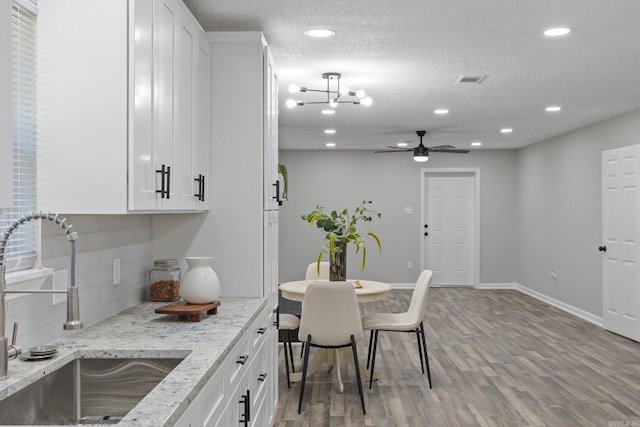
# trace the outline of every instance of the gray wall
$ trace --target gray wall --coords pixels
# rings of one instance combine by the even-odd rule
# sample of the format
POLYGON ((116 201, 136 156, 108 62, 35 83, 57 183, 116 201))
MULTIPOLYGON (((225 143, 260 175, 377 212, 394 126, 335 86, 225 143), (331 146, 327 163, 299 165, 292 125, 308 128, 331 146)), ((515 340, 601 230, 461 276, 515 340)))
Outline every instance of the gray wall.
POLYGON ((628 114, 589 126, 554 139, 530 146, 518 151, 518 187, 517 208, 519 221, 517 246, 518 252, 518 282, 526 287, 598 316, 602 316, 602 255, 596 248, 601 244, 602 220, 601 193, 601 153, 605 150, 640 143, 640 109, 628 114), (557 284, 550 277, 551 269, 558 274, 557 284))
POLYGON ((379 254, 374 241, 367 239, 367 264, 363 273, 360 269, 360 257, 351 251, 348 255, 348 276, 355 278, 369 278, 395 283, 414 283, 419 273, 422 231, 420 221, 420 168, 476 167, 480 169, 480 235, 481 242, 480 283, 516 283, 516 257, 514 253, 516 226, 517 153, 513 150, 476 151, 465 155, 433 154, 427 163, 420 164, 413 161, 410 153, 394 154, 374 154, 368 151, 322 150, 280 150, 280 162, 287 167, 289 180, 289 199, 280 207, 279 238, 279 282, 302 279, 307 264, 315 260, 323 242, 323 234, 303 221, 299 215, 309 213, 318 203, 329 210, 353 209, 361 200, 373 200, 373 209, 382 213, 382 218, 374 220, 368 227, 382 239, 383 253, 379 254), (413 207, 413 215, 405 215, 404 207, 413 207), (413 261, 414 270, 407 270, 407 261, 413 261))

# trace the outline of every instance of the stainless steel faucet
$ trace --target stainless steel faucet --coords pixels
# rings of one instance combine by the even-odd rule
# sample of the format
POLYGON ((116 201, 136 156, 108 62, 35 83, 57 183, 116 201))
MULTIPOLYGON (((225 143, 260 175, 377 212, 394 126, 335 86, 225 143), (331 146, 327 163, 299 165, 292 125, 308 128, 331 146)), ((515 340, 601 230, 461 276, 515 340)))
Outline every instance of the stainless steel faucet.
POLYGON ((0 239, 0 334, 0 379, 8 377, 8 359, 17 357, 21 352, 21 348, 15 345, 18 324, 14 324, 13 337, 11 345, 8 344, 8 339, 5 335, 6 320, 5 303, 5 294, 10 293, 67 293, 67 320, 64 324, 64 330, 74 330, 81 329, 83 325, 79 318, 79 310, 78 289, 75 284, 75 242, 78 238, 78 233, 71 231, 72 225, 65 224, 66 219, 60 219, 58 214, 47 213, 47 214, 31 212, 27 215, 23 215, 20 219, 9 226, 0 239), (64 230, 71 245, 70 284, 66 290, 6 290, 6 281, 5 251, 8 239, 18 227, 27 222, 40 219, 49 220, 57 224, 64 230))

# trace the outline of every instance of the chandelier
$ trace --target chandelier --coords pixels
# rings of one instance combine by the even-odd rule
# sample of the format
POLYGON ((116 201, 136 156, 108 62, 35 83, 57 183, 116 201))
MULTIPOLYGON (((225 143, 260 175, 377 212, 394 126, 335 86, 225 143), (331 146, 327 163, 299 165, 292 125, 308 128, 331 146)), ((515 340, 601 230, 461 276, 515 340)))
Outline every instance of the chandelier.
POLYGON ((288 87, 291 93, 306 92, 316 92, 326 94, 326 100, 318 101, 299 101, 291 99, 286 101, 287 107, 292 108, 296 106, 302 106, 312 104, 327 104, 334 108, 341 104, 360 104, 368 106, 372 104, 372 99, 366 95, 364 90, 351 91, 346 85, 340 86, 341 73, 333 72, 322 73, 322 78, 327 80, 327 86, 325 90, 307 88, 292 84, 288 87))

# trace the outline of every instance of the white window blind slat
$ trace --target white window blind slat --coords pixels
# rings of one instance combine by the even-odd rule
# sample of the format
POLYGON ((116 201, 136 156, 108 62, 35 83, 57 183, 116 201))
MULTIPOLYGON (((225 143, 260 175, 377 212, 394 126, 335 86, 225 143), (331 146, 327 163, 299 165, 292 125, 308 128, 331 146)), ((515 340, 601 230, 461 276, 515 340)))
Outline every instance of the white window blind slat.
MULTIPOLYGON (((12 0, 12 81, 13 161, 13 175, 14 207, 0 212, 0 231, 3 232, 24 213, 36 210, 36 141, 37 137, 36 120, 37 93, 36 88, 36 9, 33 2, 22 0, 12 0)), ((7 245, 5 253, 7 271, 31 268, 35 261, 37 229, 35 221, 23 225, 14 232, 7 245)))

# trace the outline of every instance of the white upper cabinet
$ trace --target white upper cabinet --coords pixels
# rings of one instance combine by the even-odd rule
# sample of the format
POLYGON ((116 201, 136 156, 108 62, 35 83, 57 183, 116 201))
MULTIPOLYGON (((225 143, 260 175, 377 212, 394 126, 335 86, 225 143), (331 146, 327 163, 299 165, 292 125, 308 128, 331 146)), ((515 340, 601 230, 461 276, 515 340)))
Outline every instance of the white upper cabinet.
POLYGON ((265 93, 264 98, 264 186, 264 210, 274 210, 279 208, 281 191, 280 186, 284 184, 278 180, 278 79, 274 69, 273 60, 267 46, 264 46, 264 64, 265 76, 264 89, 265 93))
POLYGON ((39 106, 38 191, 39 208, 67 213, 97 214, 168 211, 176 212, 206 210, 209 202, 202 184, 209 173, 208 162, 195 161, 197 153, 206 153, 208 144, 208 80, 209 54, 202 29, 180 0, 40 0, 39 33, 39 96, 46 101, 39 106))

